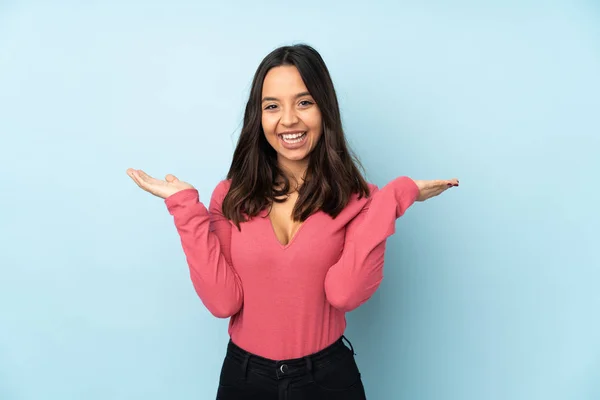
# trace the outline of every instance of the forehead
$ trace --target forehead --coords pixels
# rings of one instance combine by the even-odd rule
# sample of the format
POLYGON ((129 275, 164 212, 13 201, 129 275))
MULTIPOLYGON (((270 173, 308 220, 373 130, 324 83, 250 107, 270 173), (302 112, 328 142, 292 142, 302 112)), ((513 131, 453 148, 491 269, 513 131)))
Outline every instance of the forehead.
POLYGON ((272 68, 265 77, 263 84, 263 95, 269 95, 292 96, 300 92, 308 91, 299 72, 295 66, 287 66, 280 66, 272 68))

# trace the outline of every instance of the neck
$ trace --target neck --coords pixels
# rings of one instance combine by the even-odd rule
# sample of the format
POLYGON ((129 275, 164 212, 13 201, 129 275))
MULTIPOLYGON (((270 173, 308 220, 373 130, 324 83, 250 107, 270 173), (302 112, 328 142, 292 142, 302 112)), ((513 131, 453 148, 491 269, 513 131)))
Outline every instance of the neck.
POLYGON ((279 166, 284 174, 290 181, 292 190, 297 189, 297 186, 301 185, 304 181, 305 176, 308 166, 308 159, 305 159, 297 161, 293 161, 279 158, 278 161, 279 166))

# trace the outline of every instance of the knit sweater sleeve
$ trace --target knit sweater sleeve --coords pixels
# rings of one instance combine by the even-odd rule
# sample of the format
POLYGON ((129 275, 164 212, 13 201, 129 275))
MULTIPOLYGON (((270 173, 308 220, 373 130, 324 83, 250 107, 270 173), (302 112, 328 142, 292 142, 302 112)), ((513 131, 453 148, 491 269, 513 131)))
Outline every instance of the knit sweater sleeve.
POLYGON ((411 178, 404 176, 395 179, 381 189, 373 188, 371 196, 362 211, 347 224, 344 249, 340 258, 328 271, 325 281, 325 290, 327 299, 332 306, 342 311, 348 312, 358 307, 369 299, 375 293, 383 278, 383 270, 386 239, 395 232, 395 221, 417 200, 419 189, 411 178))
POLYGON ((228 181, 221 181, 214 190, 208 210, 199 200, 199 195, 197 189, 187 189, 176 193, 166 198, 165 203, 169 212, 174 218, 174 222, 185 254, 193 285, 202 302, 213 315, 220 318, 226 318, 235 314, 241 309, 243 301, 243 294, 242 285, 239 277, 232 265, 230 249, 232 224, 223 215, 221 209, 223 200, 228 190, 228 181))

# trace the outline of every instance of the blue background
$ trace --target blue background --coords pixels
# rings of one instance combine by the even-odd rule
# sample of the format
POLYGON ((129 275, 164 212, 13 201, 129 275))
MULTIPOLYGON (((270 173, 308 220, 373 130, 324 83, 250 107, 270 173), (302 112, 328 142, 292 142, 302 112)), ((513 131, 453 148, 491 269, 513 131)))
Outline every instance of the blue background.
POLYGON ((416 204, 397 224, 397 233, 388 242, 386 276, 380 289, 368 303, 348 315, 348 336, 354 345, 369 399, 469 400, 600 399, 600 276, 598 195, 600 164, 600 5, 597 1, 293 2, 59 2, 3 1, 0 8, 0 400, 213 399, 227 339, 227 320, 214 319, 202 306, 193 289, 174 224, 161 200, 140 190, 124 172, 133 166, 160 178, 170 172, 198 187, 204 203, 228 170, 252 76, 262 57, 279 45, 306 42, 317 48, 328 64, 338 92, 348 138, 366 168, 368 180, 381 186, 400 174, 419 179, 460 178, 461 186, 425 203, 416 204))

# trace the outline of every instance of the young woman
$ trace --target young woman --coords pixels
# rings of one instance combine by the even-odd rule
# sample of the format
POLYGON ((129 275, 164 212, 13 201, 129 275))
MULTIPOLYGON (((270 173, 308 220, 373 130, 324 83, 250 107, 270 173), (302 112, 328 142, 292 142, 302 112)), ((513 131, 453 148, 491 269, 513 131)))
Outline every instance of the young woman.
POLYGON ((351 343, 343 336, 346 326, 345 313, 357 308, 372 296, 382 281, 386 238, 394 233, 395 221, 415 202, 431 198, 458 184, 458 180, 414 180, 405 176, 398 177, 380 189, 364 180, 346 143, 336 93, 326 65, 317 51, 305 44, 278 48, 265 57, 256 71, 245 113, 243 126, 227 178, 216 186, 207 210, 193 186, 169 174, 162 180, 151 177, 140 170, 128 169, 127 173, 141 188, 163 199, 179 233, 195 290, 206 307, 215 317, 230 318, 229 331, 230 339, 221 372, 217 398, 223 400, 256 399, 365 399, 365 393, 351 343))

